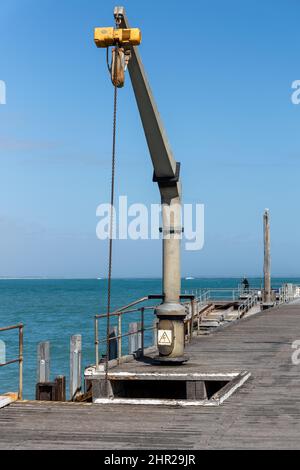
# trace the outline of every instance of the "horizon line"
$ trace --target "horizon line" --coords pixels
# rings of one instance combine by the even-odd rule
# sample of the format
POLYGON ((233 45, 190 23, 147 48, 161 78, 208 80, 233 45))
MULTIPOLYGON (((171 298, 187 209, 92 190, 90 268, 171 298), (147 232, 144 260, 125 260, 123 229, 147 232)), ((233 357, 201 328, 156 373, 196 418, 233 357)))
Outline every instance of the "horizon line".
MULTIPOLYGON (((67 276, 6 276, 0 276, 0 280, 107 280, 107 277, 97 277, 89 276, 87 277, 67 276)), ((265 277, 262 275, 251 275, 245 276, 231 275, 202 275, 200 276, 185 276, 180 279, 183 280, 190 280, 213 279, 242 279, 245 277, 249 279, 262 279, 265 277)), ((117 277, 114 277, 113 280, 162 280, 162 277, 150 276, 121 276, 117 277)), ((283 278, 300 279, 300 275, 289 275, 275 274, 271 277, 274 279, 279 278, 283 278)))

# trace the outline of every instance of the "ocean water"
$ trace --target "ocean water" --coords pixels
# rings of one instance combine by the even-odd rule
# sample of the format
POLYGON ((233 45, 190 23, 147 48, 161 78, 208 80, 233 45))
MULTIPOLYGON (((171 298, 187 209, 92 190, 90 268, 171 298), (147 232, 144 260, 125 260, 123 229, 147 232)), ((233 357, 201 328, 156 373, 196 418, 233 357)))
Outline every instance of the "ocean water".
MULTIPOLYGON (((83 341, 83 367, 95 363, 94 340, 94 314, 105 313, 107 281, 103 280, 55 280, 43 279, 33 280, 29 279, 11 280, 0 279, 0 328, 24 322, 24 399, 34 399, 35 391, 37 355, 37 344, 42 341, 51 341, 51 379, 58 375, 66 375, 68 383, 69 369, 69 345, 71 335, 81 334, 83 341)), ((112 281, 112 308, 118 308, 149 294, 161 294, 161 281, 157 279, 121 279, 112 281)), ((203 288, 235 288, 241 283, 241 278, 211 279, 204 279, 182 280, 182 291, 191 291, 203 288)), ((0 394, 9 391, 18 391, 18 364, 0 368, 0 394)), ((7 362, 17 357, 18 335, 17 331, 0 333, 0 340, 5 341, 7 362)), ((273 288, 280 287, 285 281, 300 284, 300 278, 277 278, 272 281, 273 288)), ((124 320, 123 331, 127 331, 129 321, 136 321, 140 319, 134 314, 124 320)), ((251 287, 261 287, 263 281, 259 278, 249 279, 251 287)), ((153 313, 149 312, 146 316, 146 325, 153 325, 153 313)), ((105 330, 105 325, 103 321, 100 325, 100 333, 104 338, 105 330)), ((150 344, 152 338, 150 331, 145 339, 150 344)))

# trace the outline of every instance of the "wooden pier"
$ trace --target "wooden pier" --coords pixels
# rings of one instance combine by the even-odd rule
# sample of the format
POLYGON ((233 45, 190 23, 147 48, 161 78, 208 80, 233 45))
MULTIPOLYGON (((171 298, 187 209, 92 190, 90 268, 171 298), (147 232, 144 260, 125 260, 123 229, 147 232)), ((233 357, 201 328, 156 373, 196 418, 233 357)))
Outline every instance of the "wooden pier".
MULTIPOLYGON (((225 373, 244 370, 249 370, 253 376, 220 407, 185 407, 77 404, 60 404, 40 402, 18 402, 10 405, 0 411, 0 449, 200 449, 300 449, 300 365, 293 365, 292 354, 296 351, 292 347, 293 342, 300 338, 300 305, 292 303, 268 310, 215 331, 211 335, 194 338, 187 349, 191 361, 182 370, 192 369, 205 373, 225 373)), ((122 370, 135 370, 151 367, 139 362, 122 365, 122 370)))

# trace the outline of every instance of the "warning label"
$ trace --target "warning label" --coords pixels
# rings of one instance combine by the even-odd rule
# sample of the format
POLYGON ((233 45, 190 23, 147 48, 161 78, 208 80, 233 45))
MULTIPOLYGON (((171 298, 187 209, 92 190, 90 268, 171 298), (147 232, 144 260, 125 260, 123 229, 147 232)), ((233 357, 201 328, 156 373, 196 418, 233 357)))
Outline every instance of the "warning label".
POLYGON ((170 330, 159 330, 158 333, 158 345, 165 346, 171 346, 172 344, 172 331, 170 330))

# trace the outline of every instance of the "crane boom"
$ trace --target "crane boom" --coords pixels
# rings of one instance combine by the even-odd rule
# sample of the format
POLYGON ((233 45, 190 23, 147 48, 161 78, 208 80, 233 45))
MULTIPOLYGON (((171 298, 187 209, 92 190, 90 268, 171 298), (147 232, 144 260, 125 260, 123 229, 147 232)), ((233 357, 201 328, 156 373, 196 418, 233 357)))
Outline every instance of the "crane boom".
MULTIPOLYGON (((151 157, 152 159, 155 175, 158 180, 162 178, 169 179, 178 180, 178 167, 172 153, 161 118, 154 99, 137 46, 130 46, 131 54, 131 58, 128 65, 128 69, 142 122, 151 157)), ((130 28, 124 7, 116 7, 113 15, 121 17, 120 27, 127 29, 130 28)))
POLYGON ((180 304, 181 284, 180 255, 180 246, 182 233, 181 204, 180 164, 175 161, 168 141, 164 127, 155 102, 137 46, 140 42, 141 36, 139 30, 130 28, 124 7, 116 7, 113 12, 119 29, 115 31, 110 28, 97 28, 95 32, 95 41, 98 47, 108 47, 105 45, 113 43, 117 45, 113 53, 113 61, 121 70, 119 83, 114 76, 112 80, 115 86, 123 86, 124 58, 126 56, 130 76, 143 127, 152 161, 154 170, 154 176, 153 181, 158 183, 161 196, 162 208, 163 258, 163 302, 156 310, 156 314, 159 320, 158 331, 158 338, 159 360, 164 363, 175 362, 181 363, 187 360, 184 356, 184 347, 185 337, 184 328, 185 308, 180 304))

